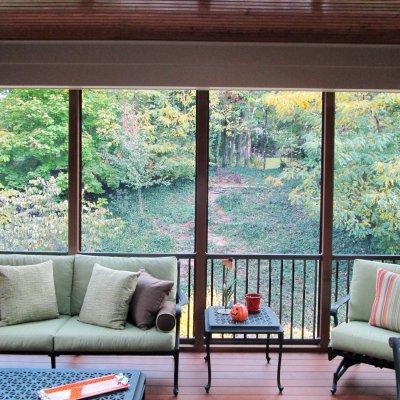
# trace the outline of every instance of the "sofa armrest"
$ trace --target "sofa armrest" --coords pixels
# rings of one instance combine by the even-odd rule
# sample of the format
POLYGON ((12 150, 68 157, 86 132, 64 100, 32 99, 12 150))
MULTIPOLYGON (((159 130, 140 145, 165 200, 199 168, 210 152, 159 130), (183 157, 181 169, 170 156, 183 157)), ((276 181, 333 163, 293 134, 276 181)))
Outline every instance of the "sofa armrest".
POLYGON ((350 298, 350 294, 347 294, 347 295, 343 297, 333 304, 332 305, 330 310, 330 314, 333 318, 335 328, 338 324, 338 312, 340 308, 344 305, 349 302, 350 298))
POLYGON ((177 292, 176 299, 176 316, 179 317, 181 316, 182 307, 188 304, 188 301, 186 296, 183 291, 179 288, 177 292))

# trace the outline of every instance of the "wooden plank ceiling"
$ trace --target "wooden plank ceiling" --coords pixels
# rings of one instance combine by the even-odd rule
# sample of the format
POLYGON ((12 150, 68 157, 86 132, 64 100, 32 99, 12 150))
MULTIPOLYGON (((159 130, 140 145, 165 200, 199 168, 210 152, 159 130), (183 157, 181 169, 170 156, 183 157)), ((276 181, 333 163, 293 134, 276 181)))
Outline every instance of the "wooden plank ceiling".
POLYGON ((400 44, 400 0, 181 0, 175 1, 159 0, 0 0, 0 40, 152 40, 282 42, 349 43, 400 44))

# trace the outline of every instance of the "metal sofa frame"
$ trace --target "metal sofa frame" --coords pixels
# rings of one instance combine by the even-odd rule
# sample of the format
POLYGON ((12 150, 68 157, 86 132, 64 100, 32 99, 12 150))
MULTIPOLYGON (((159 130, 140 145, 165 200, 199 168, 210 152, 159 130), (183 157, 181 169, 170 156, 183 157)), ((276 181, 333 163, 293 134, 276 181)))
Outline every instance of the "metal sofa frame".
POLYGON ((5 351, 0 353, 1 354, 37 355, 48 355, 51 360, 51 368, 56 368, 56 357, 63 355, 73 355, 77 356, 82 355, 106 355, 115 356, 119 355, 132 356, 172 356, 174 359, 174 382, 173 393, 176 397, 179 392, 179 363, 180 341, 180 320, 182 312, 182 307, 189 302, 180 287, 179 268, 178 264, 178 278, 176 300, 176 331, 174 348, 170 351, 158 351, 136 352, 104 352, 100 351, 92 352, 78 352, 74 351, 68 352, 63 351, 61 352, 54 351, 50 352, 43 352, 39 351, 35 352, 17 351, 9 352, 5 351))

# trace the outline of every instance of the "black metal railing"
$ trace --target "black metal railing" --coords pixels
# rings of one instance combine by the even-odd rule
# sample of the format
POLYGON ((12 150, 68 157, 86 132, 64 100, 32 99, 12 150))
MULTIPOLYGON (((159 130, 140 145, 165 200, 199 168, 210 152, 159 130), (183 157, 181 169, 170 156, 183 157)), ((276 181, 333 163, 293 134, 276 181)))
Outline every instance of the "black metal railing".
MULTIPOLYGON (((331 299, 332 304, 350 292, 350 285, 352 276, 354 260, 359 259, 378 261, 390 263, 400 263, 400 255, 334 255, 332 263, 332 284, 331 299)), ((341 308, 338 316, 340 321, 348 321, 348 308, 349 304, 347 302, 346 306, 341 308)))
POLYGON ((195 262, 194 255, 177 255, 179 268, 180 287, 185 294, 188 300, 188 306, 183 307, 181 319, 180 330, 181 342, 185 344, 193 342, 194 336, 194 260, 195 262))
MULTIPOLYGON (((222 286, 226 279, 226 270, 222 264, 222 260, 229 258, 234 259, 230 280, 234 281, 233 302, 244 302, 244 295, 249 292, 257 292, 262 295, 264 303, 271 307, 276 313, 285 330, 285 342, 296 344, 318 344, 319 328, 319 303, 320 265, 321 255, 276 255, 254 254, 209 254, 207 266, 207 305, 222 305, 222 286)), ((259 335, 221 335, 221 343, 239 342, 249 344, 256 344, 258 339, 263 338, 259 335)))

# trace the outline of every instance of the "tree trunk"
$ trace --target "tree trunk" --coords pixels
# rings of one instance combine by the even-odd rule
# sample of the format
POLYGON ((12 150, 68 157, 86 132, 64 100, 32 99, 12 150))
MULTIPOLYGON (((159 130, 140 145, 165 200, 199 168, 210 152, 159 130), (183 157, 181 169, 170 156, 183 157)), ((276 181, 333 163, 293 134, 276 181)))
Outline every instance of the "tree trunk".
POLYGON ((224 168, 226 168, 227 164, 227 134, 226 129, 227 123, 225 119, 224 126, 222 133, 221 142, 220 152, 221 162, 221 166, 224 168))
POLYGON ((232 164, 233 146, 234 148, 232 137, 227 137, 226 155, 226 166, 230 166, 232 164))
POLYGON ((265 112, 264 130, 264 134, 263 153, 263 169, 266 170, 266 164, 267 158, 266 153, 267 155, 268 134, 268 110, 266 107, 265 112))
POLYGON ((236 158, 235 165, 237 168, 240 164, 241 150, 241 134, 237 133, 236 140, 236 158))
POLYGON ((221 163, 220 162, 221 157, 220 154, 220 150, 222 138, 222 133, 218 133, 217 142, 215 149, 215 162, 217 166, 218 167, 219 167, 221 163))
POLYGON ((251 148, 252 144, 251 136, 248 131, 245 136, 245 145, 243 150, 244 152, 244 165, 247 169, 249 167, 250 163, 251 152, 251 148))

